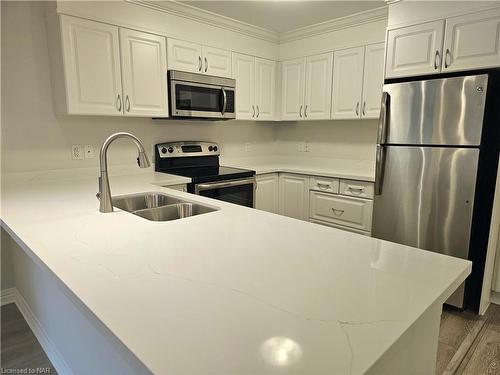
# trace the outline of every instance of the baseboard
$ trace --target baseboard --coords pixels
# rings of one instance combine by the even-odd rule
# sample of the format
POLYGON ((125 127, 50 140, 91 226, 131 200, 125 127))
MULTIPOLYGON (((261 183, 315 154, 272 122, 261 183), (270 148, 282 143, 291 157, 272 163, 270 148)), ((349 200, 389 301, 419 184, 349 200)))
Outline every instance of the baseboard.
POLYGON ((48 357, 58 374, 63 375, 71 375, 73 374, 68 365, 43 327, 40 321, 36 317, 26 301, 16 288, 10 288, 1 291, 1 305, 11 303, 15 303, 48 357))
POLYGON ((495 304, 500 305, 500 292, 492 291, 491 290, 490 298, 490 302, 495 304))

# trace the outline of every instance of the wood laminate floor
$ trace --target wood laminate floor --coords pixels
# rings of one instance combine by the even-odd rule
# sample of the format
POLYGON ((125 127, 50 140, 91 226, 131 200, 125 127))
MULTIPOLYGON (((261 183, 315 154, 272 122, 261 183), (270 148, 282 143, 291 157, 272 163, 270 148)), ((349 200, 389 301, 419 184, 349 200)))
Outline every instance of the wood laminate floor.
MULTIPOLYGON (((441 320, 436 375, 500 375, 500 306, 492 304, 484 316, 479 316, 469 312, 462 312, 445 306, 441 320)), ((9 304, 1 307, 1 338, 0 365, 3 371, 7 369, 39 369, 38 374, 57 374, 42 348, 15 304, 9 304)))

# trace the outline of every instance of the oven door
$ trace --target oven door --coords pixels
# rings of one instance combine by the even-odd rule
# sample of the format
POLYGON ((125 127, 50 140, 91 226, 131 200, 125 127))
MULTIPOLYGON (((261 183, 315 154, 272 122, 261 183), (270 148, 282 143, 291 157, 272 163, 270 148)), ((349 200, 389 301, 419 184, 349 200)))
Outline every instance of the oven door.
POLYGON ((210 118, 231 119, 235 119, 235 91, 234 87, 230 87, 191 82, 172 80, 170 82, 171 115, 174 117, 191 117, 210 118))
POLYGON ((226 181, 206 183, 196 184, 195 187, 195 194, 231 203, 253 208, 254 206, 256 182, 254 178, 249 178, 245 179, 231 180, 226 181))

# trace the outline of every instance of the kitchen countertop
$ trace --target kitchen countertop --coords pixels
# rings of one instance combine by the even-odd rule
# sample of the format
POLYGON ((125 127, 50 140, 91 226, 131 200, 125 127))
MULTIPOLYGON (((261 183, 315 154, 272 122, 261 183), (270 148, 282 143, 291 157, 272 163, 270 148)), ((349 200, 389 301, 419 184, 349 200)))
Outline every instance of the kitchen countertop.
POLYGON ((281 172, 342 178, 374 182, 375 166, 374 161, 364 160, 340 159, 326 158, 270 155, 268 156, 243 157, 233 158, 221 158, 221 164, 231 166, 255 170, 259 174, 281 172))
POLYGON ((169 222, 152 222, 123 211, 103 214, 98 211, 96 169, 91 176, 72 171, 24 173, 2 176, 1 217, 3 226, 41 266, 46 268, 154 373, 171 374, 266 374, 278 373, 333 374, 362 373, 370 369, 421 315, 436 301, 443 302, 472 270, 470 262, 302 221, 164 188, 157 185, 183 183, 183 177, 156 174, 150 170, 134 174, 122 173, 111 178, 112 195, 152 191, 159 191, 218 207, 219 211, 169 222))

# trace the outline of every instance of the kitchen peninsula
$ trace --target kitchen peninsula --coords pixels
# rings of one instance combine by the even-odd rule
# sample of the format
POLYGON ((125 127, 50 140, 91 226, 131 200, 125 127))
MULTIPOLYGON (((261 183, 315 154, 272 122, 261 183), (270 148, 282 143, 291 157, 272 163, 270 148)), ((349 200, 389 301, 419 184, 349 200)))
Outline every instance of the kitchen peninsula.
POLYGON ((18 305, 25 304, 43 330, 44 348, 59 373, 245 374, 299 373, 304 374, 351 374, 434 373, 441 306, 471 271, 471 262, 223 202, 174 190, 167 187, 189 182, 187 178, 137 170, 111 176, 111 191, 114 196, 141 192, 160 192, 220 208, 214 212, 167 222, 154 222, 117 209, 111 213, 98 212, 96 171, 15 173, 2 176, 1 225, 13 240, 9 244, 16 282, 18 305))

